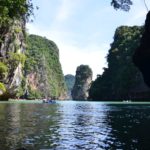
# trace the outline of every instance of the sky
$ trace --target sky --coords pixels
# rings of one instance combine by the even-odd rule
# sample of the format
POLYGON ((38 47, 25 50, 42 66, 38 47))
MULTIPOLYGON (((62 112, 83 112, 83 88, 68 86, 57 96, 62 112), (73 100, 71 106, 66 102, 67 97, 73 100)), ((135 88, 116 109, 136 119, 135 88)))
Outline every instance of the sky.
MULTIPOLYGON (((89 65, 93 72, 93 79, 95 79, 98 74, 102 74, 104 67, 107 67, 106 57, 110 48, 110 44, 113 42, 113 38, 116 28, 122 25, 126 25, 130 26, 137 25, 143 25, 146 17, 147 11, 143 2, 143 0, 133 0, 133 4, 130 11, 126 12, 118 10, 116 11, 110 4, 110 0, 33 0, 34 7, 38 5, 39 9, 34 11, 35 16, 33 23, 27 23, 27 29, 30 34, 34 34, 38 35, 43 36, 55 42, 59 49, 60 56, 60 60, 62 67, 64 75, 69 74, 75 75, 76 69, 80 64, 89 65)), ((150 1, 149 0, 145 1, 150 9, 150 1)))

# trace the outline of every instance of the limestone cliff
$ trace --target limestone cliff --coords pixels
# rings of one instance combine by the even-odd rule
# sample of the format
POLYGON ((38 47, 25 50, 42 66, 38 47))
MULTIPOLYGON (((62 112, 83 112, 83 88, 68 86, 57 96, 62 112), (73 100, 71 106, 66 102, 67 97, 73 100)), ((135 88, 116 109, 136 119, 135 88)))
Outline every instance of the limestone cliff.
MULTIPOLYGON (((89 98, 94 100, 101 101, 118 101, 129 100, 129 99, 133 101, 149 101, 150 97, 150 90, 144 83, 142 76, 140 72, 135 66, 132 61, 132 57, 136 48, 140 46, 141 36, 142 38, 143 32, 143 27, 139 26, 131 26, 133 27, 125 26, 121 26, 116 29, 116 30, 113 43, 111 43, 111 47, 108 52, 107 59, 108 67, 103 69, 105 70, 104 71, 102 75, 98 75, 96 80, 92 82, 91 89, 90 87, 89 94, 89 98)), ((137 60, 137 62, 139 58, 139 62, 136 63, 140 63, 144 55, 140 51, 135 54, 139 54, 141 53, 142 54, 138 56, 137 60)), ((144 63, 144 60, 146 61, 146 59, 144 59, 142 63, 144 63)), ((148 55, 147 58, 149 57, 148 55)))
POLYGON ((26 90, 25 97, 28 98, 32 99, 37 98, 46 98, 61 99, 65 99, 67 94, 66 93, 66 86, 60 62, 59 61, 59 50, 55 43, 54 42, 47 39, 46 38, 35 35, 30 35, 27 40, 28 47, 27 54, 27 60, 25 64, 25 70, 26 84, 27 82, 25 89, 26 90))
POLYGON ((59 61, 59 51, 55 43, 44 38, 37 36, 31 35, 28 39, 26 36, 25 27, 25 23, 30 19, 29 17, 33 15, 33 10, 34 8, 31 0, 28 1, 24 0, 20 1, 10 0, 4 0, 1 2, 0 13, 0 99, 2 100, 10 98, 28 97, 29 98, 42 98, 48 97, 55 98, 64 99, 66 95, 66 88, 60 62, 59 61), (25 39, 27 38, 28 44, 25 39))
POLYGON ((88 65, 81 65, 79 66, 78 66, 76 71, 75 82, 72 92, 72 98, 75 100, 86 100, 88 97, 88 92, 91 85, 92 79, 92 72, 91 67, 90 69, 88 65))
POLYGON ((0 86, 0 99, 6 99, 10 97, 17 97, 19 93, 18 92, 20 88, 22 81, 23 76, 22 75, 22 69, 24 65, 25 59, 24 51, 25 49, 25 22, 22 20, 12 20, 11 25, 12 26, 1 26, 0 29, 0 86))

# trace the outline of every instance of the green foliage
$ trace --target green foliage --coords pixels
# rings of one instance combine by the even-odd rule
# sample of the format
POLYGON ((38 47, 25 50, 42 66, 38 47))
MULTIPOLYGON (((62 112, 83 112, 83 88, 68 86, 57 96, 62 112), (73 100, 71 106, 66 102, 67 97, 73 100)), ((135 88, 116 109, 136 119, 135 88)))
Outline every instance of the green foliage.
POLYGON ((15 33, 18 33, 22 31, 22 29, 21 28, 17 28, 17 26, 14 30, 15 33))
POLYGON ((130 10, 130 6, 134 3, 130 0, 112 0, 111 3, 111 4, 116 10, 119 9, 126 11, 129 11, 130 10))
POLYGON ((26 58, 26 56, 24 54, 20 53, 9 52, 9 61, 11 64, 12 62, 14 66, 17 67, 19 63, 23 64, 21 65, 24 66, 26 58))
POLYGON ((115 100, 123 99, 127 99, 131 96, 133 91, 136 86, 137 88, 140 79, 139 77, 139 73, 137 69, 132 62, 132 56, 135 50, 138 46, 140 41, 141 36, 143 32, 143 28, 141 27, 136 26, 130 27, 126 26, 122 26, 118 28, 117 27, 114 37, 114 41, 111 45, 111 47, 107 56, 108 68, 104 68, 104 71, 102 75, 97 77, 97 78, 92 84, 89 94, 90 94, 90 98, 100 100, 112 100, 117 99, 115 100))
MULTIPOLYGON (((33 9, 32 0, 0 0, 0 47, 2 47, 2 43, 3 43, 5 52, 3 52, 2 61, 1 63, 0 61, 0 81, 1 81, 6 84, 9 89, 9 86, 13 80, 14 74, 14 72, 19 63, 21 62, 22 66, 24 65, 25 61, 26 58, 24 54, 18 53, 19 51, 23 50, 24 44, 24 40, 23 36, 25 36, 25 30, 24 26, 27 21, 29 21, 29 16, 33 15, 33 9), (22 45, 20 45, 20 42, 22 42, 22 45)), ((22 95, 23 91, 21 85, 18 89, 13 89, 15 91, 8 92, 7 95, 10 96, 10 93, 14 93, 12 94, 14 97, 16 90, 17 90, 17 96, 18 96, 22 95)))
POLYGON ((5 26, 11 23, 12 20, 17 19, 25 18, 27 21, 29 17, 32 13, 33 15, 33 5, 31 1, 32 0, 0 0, 0 27, 3 26, 5 26))
POLYGON ((6 92, 6 89, 4 84, 0 82, 0 89, 2 92, 6 92))
POLYGON ((77 67, 76 74, 77 76, 76 77, 80 76, 78 77, 82 79, 83 79, 83 80, 90 76, 92 76, 92 71, 88 65, 79 65, 81 66, 77 67))
POLYGON ((17 89, 16 96, 18 98, 20 98, 24 93, 24 91, 22 87, 21 86, 17 89))
POLYGON ((31 99, 39 99, 43 98, 43 96, 41 92, 37 90, 33 90, 31 89, 29 90, 29 94, 28 98, 31 99))
POLYGON ((27 54, 27 59, 25 63, 25 70, 26 74, 28 74, 36 72, 38 75, 39 89, 38 89, 41 93, 47 97, 54 97, 58 98, 60 95, 66 91, 66 87, 63 74, 62 72, 61 65, 59 61, 59 51, 55 43, 54 42, 42 37, 34 35, 30 35, 27 39, 28 46, 26 56, 27 54), (41 83, 44 84, 44 88, 41 84, 40 86, 41 83))
POLYGON ((19 98, 24 95, 26 83, 26 80, 23 76, 21 83, 21 84, 17 90, 16 95, 17 98, 19 98))
POLYGON ((8 68, 7 65, 6 65, 2 62, 0 62, 0 78, 2 78, 6 76, 8 72, 8 68))

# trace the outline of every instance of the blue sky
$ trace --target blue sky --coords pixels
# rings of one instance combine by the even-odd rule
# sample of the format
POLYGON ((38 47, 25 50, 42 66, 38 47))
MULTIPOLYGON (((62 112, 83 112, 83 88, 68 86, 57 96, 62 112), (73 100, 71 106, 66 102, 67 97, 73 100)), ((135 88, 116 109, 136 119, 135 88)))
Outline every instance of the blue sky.
MULTIPOLYGON (((33 0, 34 5, 39 7, 40 9, 35 11, 35 18, 33 23, 28 23, 27 28, 30 33, 43 36, 48 38, 56 43, 59 49, 60 55, 60 60, 64 74, 71 74, 75 75, 76 67, 82 64, 89 65, 93 71, 93 78, 95 79, 96 75, 103 72, 102 68, 108 66, 105 58, 108 52, 110 45, 113 41, 114 31, 115 33, 116 28, 122 25, 127 25, 131 26, 136 25, 143 25, 147 11, 144 5, 143 0, 133 0, 134 4, 129 12, 117 11, 113 9, 110 5, 110 0, 33 0)), ((147 0, 147 3, 150 9, 150 1, 147 0)))

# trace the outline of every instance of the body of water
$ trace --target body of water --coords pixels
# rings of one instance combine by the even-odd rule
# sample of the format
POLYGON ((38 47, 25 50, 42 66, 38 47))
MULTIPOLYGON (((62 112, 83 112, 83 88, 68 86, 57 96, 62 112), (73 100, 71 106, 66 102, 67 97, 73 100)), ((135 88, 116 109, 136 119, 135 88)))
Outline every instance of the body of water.
POLYGON ((55 104, 38 104, 4 103, 0 103, 0 150, 14 150, 20 147, 24 147, 28 150, 150 150, 150 104, 133 104, 129 103, 125 104, 113 104, 97 102, 85 102, 65 101, 63 102, 58 102, 55 104))

